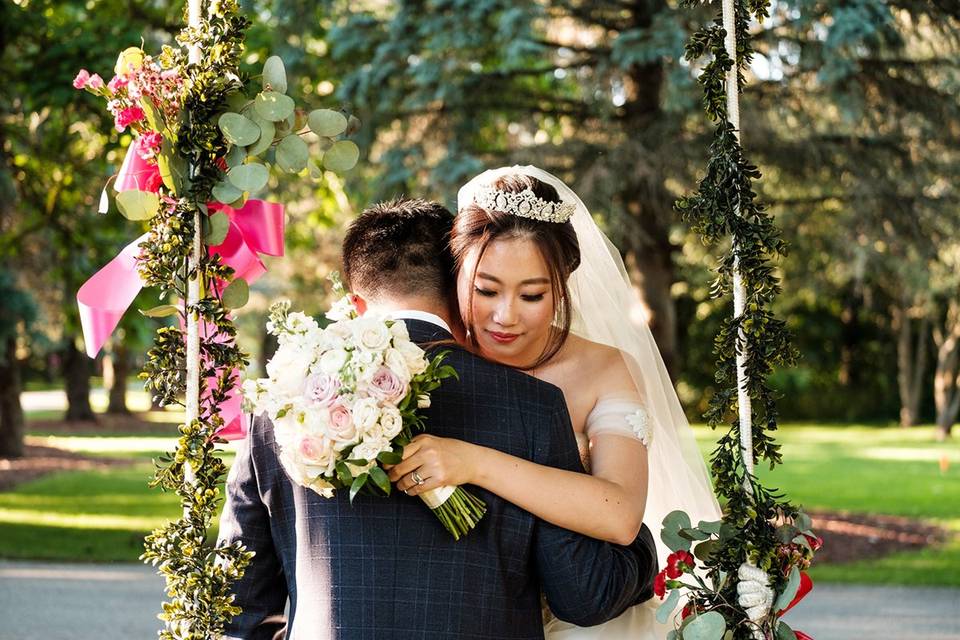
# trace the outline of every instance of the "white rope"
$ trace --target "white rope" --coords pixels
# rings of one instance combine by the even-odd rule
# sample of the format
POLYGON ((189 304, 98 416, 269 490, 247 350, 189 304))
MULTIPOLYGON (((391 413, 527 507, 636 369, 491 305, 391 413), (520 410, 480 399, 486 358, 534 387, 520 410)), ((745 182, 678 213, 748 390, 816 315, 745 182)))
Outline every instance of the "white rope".
MULTIPOLYGON (((751 412, 752 414, 751 400, 747 391, 746 362, 748 344, 743 331, 739 330, 738 341, 742 346, 736 357, 736 373, 738 392, 738 404, 741 452, 745 467, 748 473, 752 474, 754 470, 752 428, 751 412)), ((735 0, 722 0, 723 23, 726 34, 725 41, 726 51, 733 63, 727 73, 726 82, 728 119, 735 131, 735 135, 740 139, 740 121, 738 88, 738 70, 736 54, 735 0)), ((737 247, 733 246, 735 256, 733 272, 734 318, 742 318, 745 311, 746 289, 742 279, 736 255, 737 247)), ((751 484, 747 480, 744 484, 746 491, 751 491, 751 484)), ((734 215, 739 215, 739 206, 734 215)))
MULTIPOLYGON (((186 316, 187 341, 186 348, 186 423, 189 424, 199 417, 200 360, 199 353, 199 316, 193 311, 186 316)), ((194 213, 194 224, 195 230, 191 263, 191 267, 196 270, 201 261, 203 248, 202 239, 201 212, 197 209, 194 213)), ((199 270, 195 276, 188 281, 187 302, 188 306, 195 306, 200 300, 200 289, 199 270)), ((189 0, 188 9, 188 25, 192 28, 199 28, 201 20, 201 0, 189 0)), ((199 44, 189 46, 188 59, 191 64, 198 64, 201 60, 201 50, 199 44)), ((184 467, 185 481, 194 485, 197 479, 191 466, 188 461, 184 467)), ((186 507, 183 514, 188 515, 186 507)))

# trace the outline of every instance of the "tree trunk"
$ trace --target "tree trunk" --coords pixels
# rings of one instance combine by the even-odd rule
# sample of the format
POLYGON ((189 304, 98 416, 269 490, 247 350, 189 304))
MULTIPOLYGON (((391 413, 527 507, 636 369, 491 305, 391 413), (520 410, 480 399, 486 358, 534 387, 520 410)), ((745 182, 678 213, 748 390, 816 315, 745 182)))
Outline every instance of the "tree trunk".
POLYGON ((114 414, 130 414, 126 401, 126 382, 130 369, 129 354, 125 342, 121 337, 114 341, 112 353, 110 354, 111 372, 111 379, 108 385, 107 380, 107 372, 106 357, 104 361, 104 382, 109 390, 109 396, 107 413, 114 414))
POLYGON ((930 319, 925 316, 920 320, 915 344, 913 333, 913 323, 906 304, 893 308, 893 325, 898 334, 897 347, 897 377, 900 400, 900 425, 905 428, 918 424, 920 403, 923 386, 923 377, 926 367, 928 334, 930 330, 930 319))
POLYGON ((948 437, 960 411, 960 368, 960 301, 950 300, 942 327, 938 327, 933 335, 937 345, 937 359, 934 382, 934 397, 936 409, 936 422, 941 440, 948 437))
POLYGON ((24 415, 20 401, 20 396, 22 389, 19 363, 16 357, 16 338, 11 335, 4 346, 5 357, 0 358, 0 458, 18 458, 24 456, 24 442, 25 426, 24 415))
POLYGON ((63 353, 63 373, 68 403, 68 407, 65 419, 69 421, 96 421, 96 417, 91 407, 89 399, 90 391, 90 379, 92 371, 92 362, 87 355, 77 349, 72 338, 68 337, 66 346, 63 353))

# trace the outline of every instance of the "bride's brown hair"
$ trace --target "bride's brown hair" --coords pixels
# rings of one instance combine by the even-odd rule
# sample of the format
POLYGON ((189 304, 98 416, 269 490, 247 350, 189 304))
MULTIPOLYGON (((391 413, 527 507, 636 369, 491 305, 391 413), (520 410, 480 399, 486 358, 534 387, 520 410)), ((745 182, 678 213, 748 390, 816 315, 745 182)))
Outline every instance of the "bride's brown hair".
MULTIPOLYGON (((557 354, 569 336, 572 310, 567 281, 580 262, 580 248, 573 226, 569 221, 561 223, 536 220, 497 210, 486 209, 472 202, 457 213, 450 235, 450 247, 459 273, 462 269, 469 250, 476 248, 478 252, 470 283, 474 281, 478 264, 490 243, 496 240, 517 239, 530 240, 537 246, 548 268, 554 304, 555 320, 551 325, 547 345, 536 361, 522 368, 531 369, 541 366, 557 354)), ((560 203, 561 199, 554 187, 536 178, 522 174, 509 174, 496 179, 491 185, 497 190, 517 193, 527 189, 544 201, 560 203)), ((464 321, 472 348, 478 349, 472 314, 474 289, 471 285, 467 302, 468 316, 464 321)))

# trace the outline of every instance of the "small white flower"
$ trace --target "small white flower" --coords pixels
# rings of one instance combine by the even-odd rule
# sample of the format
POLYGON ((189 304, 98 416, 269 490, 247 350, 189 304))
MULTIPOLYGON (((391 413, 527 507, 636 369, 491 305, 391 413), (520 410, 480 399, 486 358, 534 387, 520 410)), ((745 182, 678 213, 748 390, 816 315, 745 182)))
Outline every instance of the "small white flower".
POLYGON ((396 320, 390 327, 390 332, 395 339, 395 345, 397 341, 409 341, 409 335, 407 327, 404 321, 400 320, 396 320))
POLYGON ((403 421, 400 411, 391 404, 383 408, 379 423, 383 430, 383 435, 386 439, 391 440, 401 432, 403 427, 403 421))
POLYGON ((431 407, 431 400, 429 394, 422 393, 417 396, 417 404, 418 408, 423 409, 431 407))
POLYGON ((355 341, 359 347, 366 350, 377 351, 381 351, 385 349, 390 345, 391 337, 391 333, 382 319, 376 317, 366 316, 351 321, 351 327, 355 341))
POLYGON ((637 411, 626 416, 626 420, 633 430, 635 435, 641 442, 645 446, 649 448, 653 435, 649 413, 646 409, 638 409, 637 411))
POLYGON ((336 348, 324 352, 320 359, 319 366, 320 371, 326 374, 334 376, 338 375, 340 371, 349 358, 349 354, 345 350, 336 348))
POLYGON ((325 317, 333 322, 336 322, 349 319, 356 314, 356 310, 348 296, 345 296, 339 300, 325 313, 325 317))

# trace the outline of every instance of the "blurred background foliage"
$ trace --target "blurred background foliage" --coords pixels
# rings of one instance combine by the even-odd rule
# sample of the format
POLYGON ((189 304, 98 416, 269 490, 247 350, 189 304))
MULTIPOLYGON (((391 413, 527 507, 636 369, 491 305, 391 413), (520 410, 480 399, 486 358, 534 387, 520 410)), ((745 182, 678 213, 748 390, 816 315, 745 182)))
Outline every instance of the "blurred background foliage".
MULTIPOLYGON (((680 10, 674 0, 542 1, 519 3, 503 0, 243 0, 253 19, 246 60, 253 73, 271 53, 283 57, 296 95, 310 108, 344 106, 364 122, 358 138, 364 157, 354 171, 315 183, 277 175, 265 195, 288 206, 287 257, 273 260, 237 319, 256 368, 272 351, 263 328, 268 303, 281 296, 316 314, 329 302, 328 273, 338 268, 338 244, 348 221, 372 201, 402 194, 439 198, 453 210, 458 185, 488 166, 534 163, 563 177, 583 198, 622 252, 651 318, 652 328, 692 418, 698 419, 713 389, 712 339, 729 308, 710 299, 711 264, 718 248, 702 246, 679 222, 671 203, 694 184, 705 166, 710 130, 699 103, 698 63, 683 61, 684 46, 695 25, 714 19, 712 6, 680 10)), ((960 195, 955 184, 960 153, 960 5, 951 0, 774 0, 769 20, 757 25, 758 49, 742 102, 744 146, 766 175, 757 185, 783 229, 792 251, 781 264, 784 292, 778 301, 803 357, 797 367, 775 374, 785 420, 936 422, 946 438, 960 410, 960 195)), ((105 375, 113 411, 125 411, 125 381, 137 371, 153 322, 131 312, 101 357, 92 363, 84 354, 74 296, 80 284, 143 230, 115 213, 96 214, 101 188, 122 160, 130 136, 117 133, 97 98, 72 88, 71 80, 82 66, 109 79, 118 50, 142 43, 154 52, 180 29, 182 3, 153 0, 8 0, 0 4, 0 60, 4 80, 0 109, 0 434, 0 453, 14 453, 24 426, 18 398, 23 387, 66 386, 72 420, 96 420, 88 402, 91 377, 105 375)), ((154 306, 148 290, 135 306, 154 306)))

